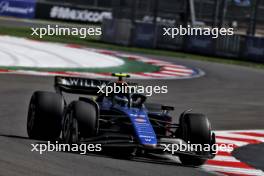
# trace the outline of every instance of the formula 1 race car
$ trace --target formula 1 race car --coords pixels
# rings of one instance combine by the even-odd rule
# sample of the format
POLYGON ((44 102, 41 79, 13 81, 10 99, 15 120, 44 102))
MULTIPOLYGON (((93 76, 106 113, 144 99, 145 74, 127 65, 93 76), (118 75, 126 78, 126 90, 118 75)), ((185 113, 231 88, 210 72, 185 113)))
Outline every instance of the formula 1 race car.
MULTIPOLYGON (((215 136, 211 129, 210 121, 202 114, 193 113, 186 111, 181 114, 178 124, 172 123, 172 118, 168 113, 175 109, 169 106, 147 103, 147 98, 143 94, 133 93, 111 93, 107 97, 105 93, 98 93, 101 87, 110 86, 114 84, 131 85, 136 83, 125 82, 123 77, 130 77, 126 74, 118 74, 116 73, 112 75, 118 77, 118 81, 103 80, 72 77, 55 77, 55 92, 35 91, 31 98, 28 112, 27 127, 28 137, 32 139, 54 141, 60 139, 65 143, 70 144, 82 144, 101 143, 104 151, 111 151, 119 154, 125 156, 145 155, 150 153, 159 154, 171 154, 170 148, 180 143, 189 144, 196 144, 213 146, 215 143, 215 136), (67 103, 66 98, 66 94, 74 94, 78 95, 78 99, 67 103)), ((204 151, 192 151, 188 150, 182 151, 177 150, 172 153, 178 156, 183 165, 201 166, 206 160, 214 157, 212 150, 204 151)))

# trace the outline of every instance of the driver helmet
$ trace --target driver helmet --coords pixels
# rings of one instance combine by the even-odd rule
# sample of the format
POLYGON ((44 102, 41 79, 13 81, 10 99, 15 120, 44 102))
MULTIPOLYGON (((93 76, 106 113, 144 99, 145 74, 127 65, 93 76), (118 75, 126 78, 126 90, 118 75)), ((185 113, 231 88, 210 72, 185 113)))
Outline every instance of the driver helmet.
MULTIPOLYGON (((121 92, 115 94, 114 93, 114 97, 113 98, 115 103, 117 103, 122 106, 126 106, 128 103, 129 102, 128 97, 129 93, 125 92, 122 92, 123 91, 121 90, 121 92)), ((129 85, 124 81, 118 81, 114 83, 112 83, 116 86, 120 86, 121 88, 122 89, 123 86, 123 88, 129 85)))

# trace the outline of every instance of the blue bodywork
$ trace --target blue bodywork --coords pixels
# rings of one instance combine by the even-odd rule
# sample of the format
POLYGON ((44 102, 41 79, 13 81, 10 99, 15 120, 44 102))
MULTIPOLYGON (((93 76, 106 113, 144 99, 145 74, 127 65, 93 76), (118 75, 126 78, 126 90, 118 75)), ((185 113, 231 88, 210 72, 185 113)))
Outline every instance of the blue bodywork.
POLYGON ((130 120, 134 129, 136 137, 141 145, 150 146, 156 145, 157 143, 157 138, 156 134, 148 117, 147 109, 145 108, 137 108, 125 106, 122 106, 118 104, 113 105, 112 101, 106 98, 99 104, 101 110, 116 110, 121 112, 127 116, 130 120))

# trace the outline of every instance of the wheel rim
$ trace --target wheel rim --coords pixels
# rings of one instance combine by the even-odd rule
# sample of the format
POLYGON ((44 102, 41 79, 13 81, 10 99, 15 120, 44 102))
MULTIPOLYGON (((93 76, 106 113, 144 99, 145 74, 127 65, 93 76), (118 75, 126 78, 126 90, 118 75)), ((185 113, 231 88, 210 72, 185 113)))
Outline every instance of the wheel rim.
POLYGON ((35 121, 36 107, 34 103, 30 103, 30 107, 28 119, 27 126, 27 130, 30 135, 31 133, 31 132, 33 129, 35 121))
POLYGON ((72 118, 72 122, 71 135, 71 142, 74 143, 78 143, 78 136, 79 138, 78 129, 78 123, 76 119, 74 118, 72 118))
POLYGON ((63 125, 63 138, 66 143, 69 143, 70 129, 70 113, 67 113, 65 116, 64 122, 63 125))
POLYGON ((78 131, 78 124, 77 120, 73 117, 73 113, 72 111, 68 113, 67 113, 65 117, 65 119, 63 125, 63 138, 66 143, 77 143, 78 141, 79 134, 78 131))

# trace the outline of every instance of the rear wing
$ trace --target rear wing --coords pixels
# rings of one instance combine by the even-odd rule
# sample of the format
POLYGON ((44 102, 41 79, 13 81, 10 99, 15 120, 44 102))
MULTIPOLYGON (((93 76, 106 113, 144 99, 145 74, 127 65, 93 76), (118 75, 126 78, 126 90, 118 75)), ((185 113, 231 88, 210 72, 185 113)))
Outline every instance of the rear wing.
POLYGON ((98 95, 98 92, 102 86, 106 86, 110 81, 102 80, 91 79, 87 78, 71 77, 56 76, 54 82, 55 82, 54 86, 56 91, 57 92, 61 94, 63 92, 75 94, 81 94, 94 95, 98 95))

